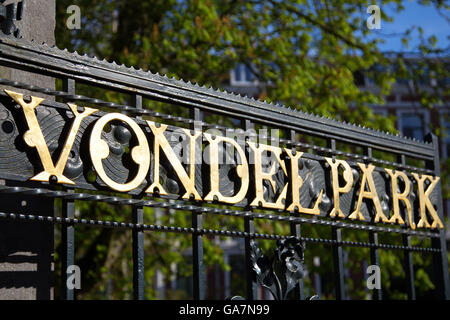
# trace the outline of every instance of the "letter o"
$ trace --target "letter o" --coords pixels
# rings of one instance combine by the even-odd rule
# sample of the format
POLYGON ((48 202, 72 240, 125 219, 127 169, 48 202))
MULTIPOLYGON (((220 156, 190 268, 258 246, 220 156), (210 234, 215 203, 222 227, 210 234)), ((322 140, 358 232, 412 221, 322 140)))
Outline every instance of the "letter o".
POLYGON ((95 124, 91 133, 89 146, 91 159, 94 167, 98 175, 106 185, 117 191, 126 192, 134 189, 140 185, 147 175, 150 163, 150 153, 148 143, 144 133, 137 123, 127 116, 119 113, 111 113, 100 118, 95 124), (139 144, 131 149, 131 156, 135 163, 139 165, 138 171, 134 179, 125 184, 117 183, 106 175, 103 167, 102 160, 108 157, 109 153, 109 146, 105 141, 100 138, 104 127, 107 123, 114 120, 120 120, 129 125, 137 137, 139 144))

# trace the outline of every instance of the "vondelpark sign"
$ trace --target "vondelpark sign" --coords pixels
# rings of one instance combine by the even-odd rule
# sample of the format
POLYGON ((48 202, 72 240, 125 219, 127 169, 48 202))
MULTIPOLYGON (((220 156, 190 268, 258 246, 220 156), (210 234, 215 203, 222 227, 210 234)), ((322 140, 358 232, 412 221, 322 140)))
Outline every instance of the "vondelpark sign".
POLYGON ((50 182, 84 188, 88 184, 99 186, 99 180, 104 188, 126 193, 157 194, 163 196, 175 195, 185 200, 215 202, 240 206, 283 210, 292 213, 407 225, 410 229, 421 228, 444 228, 436 210, 437 193, 439 177, 423 174, 376 167, 371 163, 352 162, 332 157, 315 157, 291 148, 284 148, 271 144, 264 144, 252 139, 237 140, 233 137, 195 129, 179 128, 147 120, 135 119, 121 113, 105 113, 89 107, 79 108, 76 104, 66 103, 66 116, 59 119, 64 122, 57 131, 61 136, 54 138, 62 143, 56 147, 49 145, 46 136, 51 131, 51 126, 43 130, 38 109, 51 114, 51 107, 42 105, 45 99, 33 96, 27 100, 22 93, 6 90, 6 94, 18 104, 26 121, 26 127, 21 135, 27 147, 36 149, 42 170, 27 178, 33 181, 50 182), (78 158, 86 159, 85 150, 98 178, 90 182, 86 179, 78 184, 81 171, 70 172, 68 162, 73 161, 75 148, 78 158), (107 159, 112 155, 124 159, 124 150, 120 143, 130 144, 128 161, 121 161, 129 165, 125 175, 119 175, 107 159), (60 156, 56 162, 52 156, 53 150, 58 150, 60 156), (113 127, 113 132, 108 135, 107 129, 113 127), (177 143, 173 144, 175 131, 177 143))
MULTIPOLYGON (((12 29, 0 38, 0 65, 20 72, 11 79, 1 78, 0 84, 10 90, 0 90, 0 218, 18 222, 2 224, 4 257, 12 256, 14 252, 34 252, 43 257, 44 269, 53 265, 54 226, 60 223, 61 296, 66 299, 74 299, 74 291, 67 286, 68 272, 75 262, 75 233, 79 226, 130 230, 132 234, 133 298, 145 299, 145 253, 144 232, 171 232, 192 234, 193 299, 205 299, 207 285, 204 266, 204 237, 216 236, 244 238, 246 299, 257 299, 257 283, 269 289, 276 299, 287 299, 291 291, 297 299, 305 299, 301 281, 306 243, 332 246, 336 299, 346 299, 345 287, 344 248, 349 246, 370 248, 370 264, 379 266, 379 250, 403 250, 408 298, 415 299, 413 252, 432 252, 436 292, 439 297, 450 298, 439 162, 438 141, 436 135, 428 134, 422 142, 310 114, 284 106, 249 98, 134 68, 10 36, 15 31, 13 21, 5 19, 5 29, 12 29), (145 207, 164 208, 170 212, 181 210, 192 218, 191 225, 150 223, 143 218, 145 207), (76 201, 95 201, 113 206, 124 217, 117 221, 76 213, 76 201), (207 226, 202 220, 210 214, 243 218, 243 230, 234 230, 232 225, 207 226), (95 97, 83 95, 80 85, 129 96, 127 103, 101 100, 99 90, 95 97), (379 242, 378 232, 401 235, 403 245, 379 242), (258 245, 258 239, 277 240, 273 255, 263 252, 258 245), (332 237, 311 236, 302 227, 306 224, 315 224, 332 237), (344 230, 358 230, 358 234, 368 235, 368 241, 348 241, 344 230), (288 223, 289 228, 275 228, 268 233, 260 226, 273 222, 288 223), (413 237, 426 237, 432 246, 412 246, 413 237), (279 129, 281 134, 271 134, 270 144, 261 127, 279 129), (153 108, 153 101, 166 103, 165 114, 153 108), (54 90, 53 78, 62 82, 62 90, 54 90), (31 221, 34 229, 22 228, 22 221, 31 221), (378 155, 379 151, 397 159, 389 161, 378 155), (220 123, 210 122, 211 116, 220 116, 220 123), (52 224, 45 229, 39 222, 52 224), (436 230, 410 230, 429 227, 436 230), (386 227, 374 223, 397 225, 386 227), (46 83, 43 76, 52 81, 46 83)), ((381 299, 383 294, 378 288, 373 297, 381 299)), ((24 286, 20 275, 17 287, 24 286)))

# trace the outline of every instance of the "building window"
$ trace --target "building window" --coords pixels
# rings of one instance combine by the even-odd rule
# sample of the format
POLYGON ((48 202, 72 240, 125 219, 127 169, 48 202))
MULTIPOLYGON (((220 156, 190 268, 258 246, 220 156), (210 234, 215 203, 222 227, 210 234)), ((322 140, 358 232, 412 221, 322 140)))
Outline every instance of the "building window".
POLYGON ((365 76, 363 72, 361 71, 355 71, 353 74, 354 84, 357 86, 361 86, 361 87, 365 86, 365 76))
POLYGON ((399 130, 404 136, 417 139, 423 141, 425 133, 426 120, 422 112, 402 112, 398 114, 399 130))
POLYGON ((384 108, 377 107, 373 107, 372 109, 374 114, 379 115, 386 117, 388 116, 388 110, 384 108))
POLYGON ((421 140, 423 140, 424 132, 423 120, 421 116, 420 115, 412 114, 407 114, 403 116, 403 124, 402 131, 403 135, 421 140))
POLYGON ((378 74, 387 72, 389 67, 381 65, 382 64, 375 64, 367 71, 365 79, 365 84, 372 86, 376 85, 376 75, 378 74))
POLYGON ((239 64, 234 68, 233 73, 234 77, 232 77, 232 79, 234 78, 234 81, 237 82, 241 82, 241 64, 239 64))
POLYGON ((231 85, 244 85, 255 84, 256 80, 255 76, 248 66, 247 65, 240 63, 232 70, 231 75, 231 85))

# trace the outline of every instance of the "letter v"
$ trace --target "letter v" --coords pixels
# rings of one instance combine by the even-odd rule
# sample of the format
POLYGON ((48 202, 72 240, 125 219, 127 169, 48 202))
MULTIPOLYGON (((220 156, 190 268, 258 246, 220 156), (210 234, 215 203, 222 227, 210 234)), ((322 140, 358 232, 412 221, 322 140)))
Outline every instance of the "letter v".
POLYGON ((83 113, 80 114, 77 110, 77 106, 73 104, 68 104, 75 117, 68 136, 62 149, 57 163, 55 167, 47 145, 35 113, 35 109, 44 99, 32 96, 30 103, 26 103, 23 98, 23 94, 22 94, 7 90, 4 91, 19 104, 23 109, 29 130, 23 136, 24 140, 29 147, 36 147, 38 153, 44 170, 35 176, 30 180, 48 182, 51 176, 57 176, 57 182, 63 184, 75 184, 74 182, 63 175, 63 173, 66 163, 82 121, 83 119, 97 111, 97 109, 94 109, 85 107, 83 113))

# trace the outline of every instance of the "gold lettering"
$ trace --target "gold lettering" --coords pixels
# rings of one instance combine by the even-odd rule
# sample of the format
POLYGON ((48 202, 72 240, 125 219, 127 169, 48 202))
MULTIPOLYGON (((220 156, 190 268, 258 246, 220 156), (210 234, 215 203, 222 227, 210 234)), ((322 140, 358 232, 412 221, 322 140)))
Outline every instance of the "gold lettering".
POLYGON ((437 184, 440 178, 427 175, 422 175, 420 176, 416 173, 412 173, 412 174, 417 182, 418 188, 420 208, 420 219, 416 227, 436 228, 437 225, 440 228, 444 228, 443 224, 438 215, 434 207, 429 198, 433 190, 437 184), (433 223, 430 225, 427 219, 426 214, 427 209, 433 219, 433 223), (430 184, 426 191, 424 191, 424 183, 427 178, 430 182, 430 184))
POLYGON ((148 143, 144 133, 137 123, 127 116, 119 113, 111 113, 100 118, 95 124, 91 132, 89 150, 90 148, 90 154, 93 165, 98 175, 106 185, 117 191, 124 192, 132 190, 138 187, 146 177, 150 162, 150 153, 148 143), (106 141, 102 140, 101 137, 102 132, 105 125, 112 120, 120 120, 128 124, 135 134, 136 134, 139 144, 131 149, 131 158, 140 166, 134 179, 127 183, 123 184, 118 183, 108 177, 103 168, 102 160, 107 158, 109 154, 109 147, 106 141))
POLYGON ((247 192, 249 185, 249 168, 245 153, 236 141, 230 138, 219 136, 215 136, 214 140, 212 134, 203 133, 209 143, 210 164, 210 180, 211 190, 204 199, 207 201, 213 201, 216 196, 218 201, 234 204, 243 200, 247 192), (225 196, 220 193, 219 188, 219 143, 223 143, 221 142, 229 143, 237 150, 241 163, 236 166, 237 175, 241 178, 241 186, 239 191, 233 196, 225 196))
POLYGON ((23 94, 18 93, 8 90, 4 91, 19 104, 23 109, 29 130, 25 133, 23 137, 28 146, 36 148, 40 158, 44 171, 43 171, 31 178, 31 180, 38 181, 48 182, 51 176, 55 176, 57 179, 57 183, 74 185, 75 183, 64 175, 63 174, 69 155, 74 143, 79 128, 83 119, 97 111, 96 109, 88 108, 86 106, 81 114, 77 111, 77 106, 73 104, 68 104, 75 117, 57 162, 56 166, 55 166, 36 116, 35 109, 44 99, 32 96, 30 103, 26 103, 23 98, 23 94))
POLYGON ((382 222, 388 222, 387 218, 382 211, 380 201, 376 191, 375 185, 372 174, 375 166, 370 164, 366 167, 367 166, 358 162, 358 165, 362 171, 363 175, 359 192, 359 195, 355 211, 349 216, 350 219, 354 219, 365 220, 360 210, 363 198, 372 199, 376 212, 374 222, 378 222, 381 218, 382 222), (366 191, 366 181, 370 191, 366 191))
POLYGON ((326 161, 330 165, 331 169, 331 176, 333 193, 334 207, 330 213, 331 218, 337 216, 341 218, 345 218, 344 214, 340 208, 340 193, 346 193, 350 191, 353 185, 353 176, 352 171, 349 165, 346 161, 342 160, 334 160, 330 158, 325 157, 326 161), (345 186, 341 187, 339 185, 339 166, 342 166, 344 168, 343 175, 342 175, 346 183, 345 186))
POLYGON ((255 179, 255 192, 256 196, 250 205, 255 206, 261 205, 263 207, 277 209, 283 209, 284 207, 283 200, 286 199, 288 184, 285 185, 278 198, 275 203, 267 202, 264 198, 264 194, 263 181, 266 180, 270 182, 275 193, 276 191, 276 184, 272 177, 276 172, 276 164, 277 163, 273 162, 269 172, 263 172, 262 163, 262 158, 261 156, 263 152, 268 151, 272 152, 275 156, 279 163, 284 173, 287 175, 286 167, 284 161, 282 161, 280 157, 282 150, 278 147, 261 144, 257 147, 255 143, 247 141, 248 144, 253 151, 254 155, 255 179))
POLYGON ((298 212, 307 214, 316 215, 320 215, 320 210, 318 207, 322 200, 322 197, 324 190, 322 189, 313 207, 314 208, 304 208, 300 203, 300 189, 303 184, 303 180, 299 173, 298 162, 304 152, 297 152, 294 156, 292 150, 286 148, 284 149, 291 160, 291 172, 292 194, 292 202, 287 209, 288 211, 295 212, 296 207, 298 210, 298 212))
POLYGON ((384 169, 389 175, 391 179, 392 202, 393 204, 393 214, 389 221, 389 222, 393 223, 397 222, 402 225, 404 221, 401 216, 400 213, 399 201, 401 200, 405 204, 408 217, 409 224, 412 229, 415 229, 414 217, 413 216, 411 204, 408 198, 407 198, 410 192, 410 181, 407 176, 404 172, 398 171, 393 172, 393 170, 389 169, 384 169), (398 186, 398 179, 399 177, 404 181, 405 187, 402 193, 399 193, 398 186))
POLYGON ((190 138, 190 154, 189 177, 181 163, 164 135, 164 133, 168 126, 162 124, 157 128, 155 123, 151 121, 147 121, 147 123, 154 135, 154 180, 150 187, 144 192, 153 193, 156 187, 161 195, 168 195, 160 183, 159 169, 160 157, 160 146, 178 176, 186 191, 182 198, 185 199, 189 199, 190 195, 194 195, 194 200, 201 200, 201 197, 195 187, 195 141, 202 133, 198 131, 195 131, 193 136, 188 129, 182 129, 185 134, 190 138))

